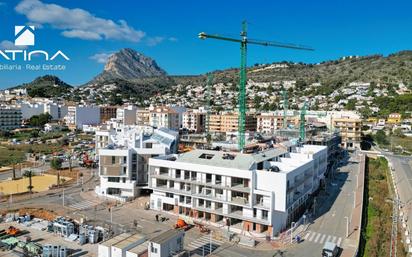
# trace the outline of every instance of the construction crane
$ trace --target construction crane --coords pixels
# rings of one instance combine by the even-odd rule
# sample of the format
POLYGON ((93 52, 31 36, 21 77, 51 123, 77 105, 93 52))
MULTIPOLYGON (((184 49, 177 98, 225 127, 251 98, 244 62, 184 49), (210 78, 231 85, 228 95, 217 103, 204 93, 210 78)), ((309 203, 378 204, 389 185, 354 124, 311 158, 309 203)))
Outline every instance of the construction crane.
POLYGON ((284 88, 282 91, 283 105, 283 129, 286 129, 287 127, 287 117, 288 103, 288 99, 287 92, 284 88))
POLYGON ((305 138, 305 119, 307 107, 307 102, 305 101, 300 113, 300 126, 299 130, 300 136, 300 141, 303 142, 305 138))
POLYGON ((240 34, 240 38, 235 38, 213 34, 208 34, 204 32, 199 33, 198 36, 201 39, 208 39, 206 38, 228 41, 238 43, 240 43, 240 49, 241 55, 240 67, 239 100, 238 98, 239 105, 238 136, 238 147, 241 152, 245 145, 245 131, 246 109, 246 83, 247 49, 247 44, 252 44, 266 46, 278 47, 294 49, 303 50, 314 50, 309 47, 292 44, 288 44, 270 41, 265 41, 249 39, 247 37, 247 25, 246 21, 243 21, 242 26, 242 30, 240 34))
POLYGON ((206 117, 206 125, 205 123, 207 143, 210 144, 211 137, 210 130, 210 123, 211 105, 211 90, 213 79, 213 74, 211 73, 209 73, 207 77, 207 81, 206 98, 207 103, 206 104, 206 112, 207 110, 206 117))

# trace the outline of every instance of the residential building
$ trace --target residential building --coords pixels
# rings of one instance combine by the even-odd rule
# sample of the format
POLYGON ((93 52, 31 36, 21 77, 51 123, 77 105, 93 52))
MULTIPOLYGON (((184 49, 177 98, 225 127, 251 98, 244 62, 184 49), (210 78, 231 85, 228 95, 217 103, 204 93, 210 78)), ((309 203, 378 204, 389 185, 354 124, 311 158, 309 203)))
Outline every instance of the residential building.
POLYGON ((205 112, 201 110, 189 110, 183 113, 183 121, 182 128, 185 129, 190 132, 195 133, 201 133, 205 131, 206 116, 206 112, 205 112))
POLYGON ((97 186, 95 191, 99 195, 122 201, 126 201, 139 196, 141 189, 147 185, 148 177, 148 161, 150 157, 161 156, 177 152, 178 138, 178 132, 172 131, 164 128, 154 129, 150 127, 130 126, 120 126, 115 129, 101 130, 96 132, 96 153, 98 154, 99 164, 100 186, 97 186))
MULTIPOLYGON (((238 113, 234 113, 224 112, 225 113, 217 114, 211 114, 210 117, 210 132, 221 133, 231 132, 235 132, 239 130, 239 117, 238 113)), ((255 115, 251 114, 247 114, 245 118, 245 131, 256 131, 256 124, 257 124, 255 115)))
POLYGON ((147 108, 143 108, 145 109, 137 109, 136 112, 136 125, 143 126, 149 126, 150 124, 150 110, 147 108))
POLYGON ((300 147, 277 147, 249 154, 241 153, 205 150, 195 150, 178 155, 172 155, 153 158, 149 159, 149 186, 153 191, 150 197, 150 208, 155 210, 171 212, 182 217, 190 222, 194 221, 203 222, 230 230, 237 233, 248 231, 253 234, 273 236, 277 234, 299 218, 303 214, 311 200, 311 194, 319 188, 321 182, 324 178, 327 166, 327 146, 304 145, 300 147))
POLYGON ((387 119, 387 123, 392 125, 395 124, 400 124, 402 120, 401 115, 400 113, 393 113, 389 114, 389 115, 387 119))
POLYGON ((342 140, 340 134, 337 132, 323 132, 315 135, 311 136, 305 138, 305 142, 306 144, 327 146, 327 158, 328 162, 326 174, 324 175, 328 175, 332 172, 333 172, 340 159, 341 153, 341 146, 342 140))
POLYGON ((22 114, 20 109, 16 108, 4 107, 0 106, 0 131, 9 131, 18 128, 20 128, 22 123, 22 114))
MULTIPOLYGON (((283 115, 279 115, 275 113, 261 113, 261 114, 257 116, 257 132, 267 135, 271 135, 275 134, 277 130, 279 130, 283 128, 283 115)), ((299 122, 299 117, 297 116, 287 116, 286 119, 286 124, 289 128, 291 126, 295 127, 298 126, 299 122)))
POLYGON ((135 125, 136 123, 136 107, 131 105, 128 106, 120 108, 117 109, 116 120, 118 124, 125 125, 135 125))
POLYGON ((83 106, 79 105, 81 106, 69 106, 67 115, 64 117, 66 124, 69 128, 70 129, 82 129, 83 125, 95 125, 100 123, 100 108, 96 106, 83 106))
POLYGON ((20 104, 20 106, 22 114, 22 119, 25 120, 29 119, 33 116, 48 113, 52 116, 52 120, 61 120, 67 114, 68 108, 67 106, 56 104, 58 103, 42 103, 44 102, 34 103, 25 102, 20 104))
POLYGON ((178 254, 183 251, 184 237, 185 233, 183 230, 175 229, 171 229, 166 231, 155 237, 149 240, 148 249, 148 257, 165 257, 174 256, 178 254))
POLYGON ((166 128, 177 131, 180 129, 181 125, 180 120, 181 114, 174 109, 174 108, 167 106, 162 106, 158 107, 150 108, 149 125, 156 128, 161 127, 166 128))
POLYGON ((342 147, 350 150, 359 149, 360 149, 360 144, 362 140, 362 120, 360 119, 348 118, 335 118, 333 121, 333 127, 339 131, 342 139, 342 147))
POLYGON ((101 123, 105 123, 105 122, 110 120, 114 118, 116 118, 117 112, 117 107, 115 106, 100 106, 100 119, 101 123))

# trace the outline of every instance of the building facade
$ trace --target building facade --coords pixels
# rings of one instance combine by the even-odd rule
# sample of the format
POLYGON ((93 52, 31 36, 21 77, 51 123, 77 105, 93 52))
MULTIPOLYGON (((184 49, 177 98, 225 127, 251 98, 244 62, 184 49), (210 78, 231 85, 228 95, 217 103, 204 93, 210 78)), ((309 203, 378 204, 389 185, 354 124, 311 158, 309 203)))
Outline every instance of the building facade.
POLYGON ((100 119, 101 123, 105 123, 107 121, 111 120, 112 118, 116 118, 117 112, 117 107, 115 106, 100 106, 100 119))
POLYGON ((182 128, 185 129, 190 132, 195 133, 201 133, 205 131, 206 119, 206 113, 201 111, 195 110, 190 110, 183 113, 183 119, 182 128))
POLYGON ((18 128, 20 128, 22 123, 22 114, 20 109, 16 108, 0 107, 0 131, 9 131, 18 128))
POLYGON ((348 150, 360 149, 360 144, 362 140, 362 120, 360 119, 348 118, 337 118, 333 120, 333 127, 338 130, 341 136, 342 142, 341 144, 343 148, 350 149, 348 150))
POLYGON ((153 129, 149 127, 129 126, 120 126, 115 129, 96 131, 96 153, 98 154, 99 164, 100 186, 96 186, 96 194, 123 201, 139 196, 141 189, 147 185, 148 177, 148 162, 149 158, 177 152, 178 133, 173 131, 162 128, 158 129, 153 129))
MULTIPOLYGON (((282 115, 278 115, 274 113, 263 113, 257 116, 257 127, 256 131, 263 134, 268 135, 273 135, 279 130, 283 128, 283 120, 284 120, 282 115)), ((296 127, 299 123, 299 117, 297 116, 287 116, 286 119, 286 125, 296 127)))
POLYGON ((100 123, 100 107, 94 106, 69 106, 67 115, 64 117, 66 124, 69 128, 70 129, 82 129, 84 124, 85 125, 95 125, 100 123))
MULTIPOLYGON (((210 132, 220 133, 233 132, 237 132, 239 129, 239 117, 238 113, 222 113, 220 114, 211 114, 209 124, 210 122, 209 128, 210 126, 210 132)), ((255 115, 247 114, 245 118, 245 130, 248 131, 256 131, 256 127, 257 123, 255 115)))
POLYGON ((149 162, 149 186, 153 191, 150 198, 150 205, 151 209, 171 212, 191 221, 207 222, 213 225, 226 228, 238 233, 243 231, 274 236, 302 215, 310 200, 310 195, 319 188, 320 182, 324 177, 327 165, 327 153, 326 146, 303 145, 302 147, 293 147, 290 152, 283 148, 279 147, 251 154, 204 150, 195 150, 182 154, 151 158, 149 162))
POLYGON ((180 129, 180 116, 178 112, 174 109, 170 107, 166 106, 162 106, 158 107, 150 109, 149 124, 151 126, 157 128, 161 127, 177 131, 180 129))

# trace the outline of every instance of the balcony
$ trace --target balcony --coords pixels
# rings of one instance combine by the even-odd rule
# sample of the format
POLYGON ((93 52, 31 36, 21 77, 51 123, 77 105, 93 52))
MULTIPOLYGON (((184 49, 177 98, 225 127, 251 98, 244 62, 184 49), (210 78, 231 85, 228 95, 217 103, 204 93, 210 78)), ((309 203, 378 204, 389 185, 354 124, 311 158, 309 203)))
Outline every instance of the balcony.
POLYGON ((249 203, 248 199, 244 197, 240 197, 236 196, 237 197, 232 197, 231 200, 232 203, 243 205, 248 205, 249 203))
POLYGON ((236 191, 248 193, 250 192, 250 188, 248 187, 246 187, 242 184, 238 184, 234 185, 231 185, 233 186, 229 188, 233 191, 236 191))

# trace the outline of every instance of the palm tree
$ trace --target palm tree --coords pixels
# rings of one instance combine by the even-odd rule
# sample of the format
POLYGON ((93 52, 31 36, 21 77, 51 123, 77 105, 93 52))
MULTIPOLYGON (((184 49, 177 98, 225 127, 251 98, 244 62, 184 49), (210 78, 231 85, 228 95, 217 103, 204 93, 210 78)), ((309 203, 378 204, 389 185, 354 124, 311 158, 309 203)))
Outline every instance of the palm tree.
POLYGON ((23 175, 24 177, 28 177, 29 179, 29 186, 27 187, 28 189, 30 194, 32 194, 32 190, 34 187, 32 185, 32 176, 34 176, 34 172, 30 170, 26 170, 28 171, 25 171, 23 175))

